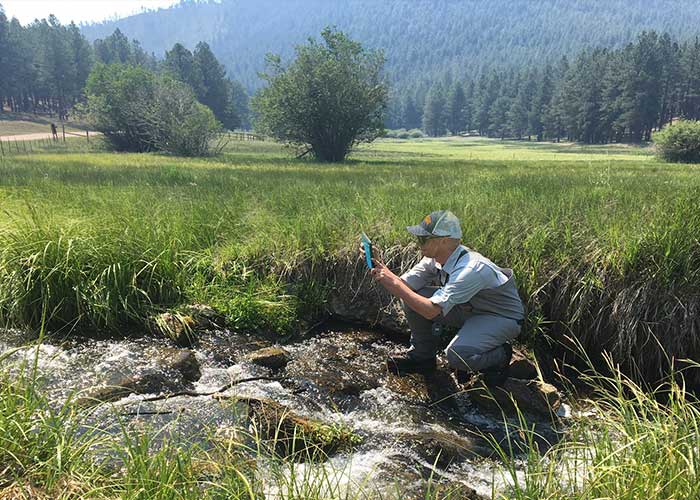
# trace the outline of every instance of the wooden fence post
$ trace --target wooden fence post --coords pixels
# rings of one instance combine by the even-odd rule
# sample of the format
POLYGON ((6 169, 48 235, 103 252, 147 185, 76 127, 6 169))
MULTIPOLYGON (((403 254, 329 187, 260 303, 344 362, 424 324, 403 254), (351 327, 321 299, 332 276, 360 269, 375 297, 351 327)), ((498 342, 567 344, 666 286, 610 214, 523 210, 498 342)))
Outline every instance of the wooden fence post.
POLYGON ((66 141, 66 137, 65 126, 66 125, 62 124, 62 132, 63 140, 64 144, 66 141))
POLYGON ((3 143, 1 137, 0 139, 0 153, 2 154, 3 158, 5 154, 4 149, 3 143))
POLYGON ((88 145, 90 141, 89 135, 89 131, 87 130, 86 130, 86 137, 88 145))

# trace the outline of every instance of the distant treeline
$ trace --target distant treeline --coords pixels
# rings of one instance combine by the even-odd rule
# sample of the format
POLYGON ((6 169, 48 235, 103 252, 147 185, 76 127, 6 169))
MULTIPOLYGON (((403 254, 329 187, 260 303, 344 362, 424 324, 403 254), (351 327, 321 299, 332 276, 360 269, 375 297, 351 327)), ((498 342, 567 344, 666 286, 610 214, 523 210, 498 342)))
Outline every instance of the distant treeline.
POLYGON ((405 91, 402 95, 395 95, 387 119, 388 128, 421 128, 430 135, 437 136, 452 133, 472 132, 491 137, 558 140, 563 139, 591 143, 650 140, 652 132, 677 118, 700 119, 700 40, 678 43, 668 34, 660 35, 653 31, 641 33, 635 42, 617 50, 599 49, 582 51, 571 61, 565 56, 556 65, 530 66, 519 70, 493 71, 474 80, 452 81, 448 78, 432 85, 426 93, 405 91))
POLYGON ((0 5, 0 113, 5 107, 15 112, 36 112, 56 114, 62 117, 77 103, 82 100, 84 88, 89 74, 96 63, 142 66, 154 71, 167 71, 176 78, 190 85, 199 101, 211 108, 217 118, 226 128, 235 128, 247 120, 247 94, 241 85, 226 77, 226 72, 206 43, 201 43, 191 52, 179 44, 175 44, 162 61, 144 51, 137 40, 130 41, 117 29, 109 36, 90 44, 75 24, 64 26, 54 16, 23 26, 15 19, 8 20, 0 5))

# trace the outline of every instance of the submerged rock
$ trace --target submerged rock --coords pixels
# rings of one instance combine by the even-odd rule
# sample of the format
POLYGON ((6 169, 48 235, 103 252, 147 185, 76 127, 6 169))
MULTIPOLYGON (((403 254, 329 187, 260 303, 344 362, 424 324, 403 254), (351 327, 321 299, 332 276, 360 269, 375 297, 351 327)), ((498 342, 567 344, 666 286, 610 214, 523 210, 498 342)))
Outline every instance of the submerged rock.
POLYGON ((157 393, 167 390, 174 390, 177 386, 174 385, 165 374, 157 372, 127 376, 114 381, 114 383, 89 391, 87 396, 80 398, 77 402, 79 406, 88 406, 92 404, 98 404, 102 402, 113 402, 123 398, 127 397, 131 394, 144 394, 157 393))
POLYGON ((261 366, 276 370, 285 367, 290 360, 290 356, 289 352, 282 348, 278 347, 270 347, 257 350, 249 354, 246 359, 255 364, 261 366))
POLYGON ((412 448, 427 462, 445 469, 454 462, 461 462, 468 459, 491 454, 483 439, 475 439, 471 437, 461 436, 451 432, 432 429, 401 433, 400 437, 413 443, 412 448))
POLYGON ((330 400, 334 406, 347 408, 352 406, 351 402, 364 392, 381 386, 386 373, 385 362, 385 348, 382 334, 378 332, 361 332, 353 330, 349 331, 337 332, 329 336, 317 336, 303 345, 289 346, 294 355, 284 373, 321 400, 330 400))
POLYGON ((165 347, 156 352, 154 359, 159 366, 163 369, 176 371, 181 374, 185 381, 192 382, 199 380, 201 374, 200 365, 193 350, 185 349, 169 348, 165 347))

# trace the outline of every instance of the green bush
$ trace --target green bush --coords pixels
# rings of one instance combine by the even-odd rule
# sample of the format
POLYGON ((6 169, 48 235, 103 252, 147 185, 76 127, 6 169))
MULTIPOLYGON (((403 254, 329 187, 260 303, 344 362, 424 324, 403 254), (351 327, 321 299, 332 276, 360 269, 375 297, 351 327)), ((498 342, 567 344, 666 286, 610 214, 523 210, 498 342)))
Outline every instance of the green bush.
POLYGON ((362 143, 368 143, 384 135, 384 114, 387 104, 388 89, 382 74, 384 59, 382 51, 364 49, 361 44, 350 39, 343 33, 327 28, 321 32, 321 43, 311 38, 306 45, 297 46, 295 60, 287 66, 283 65, 279 56, 268 56, 271 73, 260 75, 269 84, 257 93, 251 103, 257 115, 255 128, 260 132, 302 150, 302 154, 311 153, 318 161, 335 162, 343 161, 354 147, 362 143))
POLYGON ((161 151, 186 156, 202 156, 209 153, 209 145, 221 129, 211 110, 197 101, 192 89, 166 75, 157 75, 143 68, 118 65, 97 65, 90 75, 86 88, 87 101, 86 114, 89 122, 102 133, 115 150, 137 152, 161 151))
POLYGON ((700 163, 700 122, 696 121, 682 120, 654 134, 653 139, 656 145, 659 157, 669 162, 700 163))

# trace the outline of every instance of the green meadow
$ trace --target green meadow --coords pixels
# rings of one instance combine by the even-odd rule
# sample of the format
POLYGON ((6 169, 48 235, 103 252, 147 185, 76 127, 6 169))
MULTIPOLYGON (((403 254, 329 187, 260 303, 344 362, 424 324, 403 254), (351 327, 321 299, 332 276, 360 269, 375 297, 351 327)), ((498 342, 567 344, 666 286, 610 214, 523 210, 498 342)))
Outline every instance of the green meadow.
MULTIPOLYGON (((163 155, 73 151, 70 142, 57 151, 4 157, 0 167, 0 322, 12 326, 38 327, 44 314, 51 329, 106 329, 139 328, 148 314, 195 300, 208 302, 222 309, 239 327, 289 333, 302 318, 322 310, 326 287, 344 285, 316 276, 313 283, 284 282, 289 270, 304 264, 324 262, 331 267, 335 258, 355 251, 360 230, 367 232, 382 249, 402 245, 408 253, 415 250, 405 227, 435 209, 448 208, 462 219, 465 244, 515 270, 523 296, 529 299, 532 323, 547 322, 546 299, 537 294, 555 278, 571 275, 583 288, 576 296, 648 282, 675 292, 697 290, 700 256, 696 235, 700 232, 697 202, 700 185, 699 166, 659 163, 647 148, 615 146, 582 147, 574 145, 454 138, 405 141, 383 140, 359 149, 346 164, 334 165, 294 159, 293 152, 271 142, 231 142, 221 156, 202 159, 187 159, 163 155)), ((87 147, 76 139, 74 148, 87 147)))

